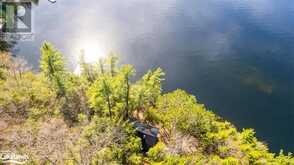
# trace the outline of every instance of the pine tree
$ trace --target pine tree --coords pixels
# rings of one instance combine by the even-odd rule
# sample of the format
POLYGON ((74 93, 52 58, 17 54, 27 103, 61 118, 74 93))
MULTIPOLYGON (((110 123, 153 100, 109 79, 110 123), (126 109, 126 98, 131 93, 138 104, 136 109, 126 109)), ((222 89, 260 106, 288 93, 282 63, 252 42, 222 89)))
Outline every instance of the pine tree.
POLYGON ((86 63, 85 58, 85 54, 84 50, 81 50, 80 58, 79 60, 79 64, 81 69, 81 73, 82 77, 83 77, 88 81, 91 83, 93 83, 97 77, 98 73, 97 72, 95 69, 95 68, 92 64, 86 63))
POLYGON ((148 71, 143 77, 143 78, 136 83, 136 90, 134 91, 134 95, 136 95, 137 103, 137 108, 139 108, 139 109, 145 106, 154 106, 158 97, 159 97, 162 91, 162 81, 164 80, 163 77, 165 75, 161 68, 156 68, 158 69, 148 71))
POLYGON ((46 42, 42 45, 41 50, 41 56, 40 67, 42 72, 49 80, 57 90, 58 97, 59 96, 65 96, 65 84, 64 79, 66 71, 65 70, 65 66, 62 55, 59 51, 55 49, 53 45, 47 42, 46 42))
POLYGON ((125 109, 124 116, 123 114, 124 119, 128 119, 129 118, 130 104, 130 92, 131 88, 130 79, 135 73, 135 69, 130 65, 126 65, 122 67, 121 72, 123 80, 122 83, 122 87, 124 99, 123 98, 125 106, 124 104, 125 109))
POLYGON ((111 52, 108 57, 107 61, 110 67, 110 73, 113 78, 115 76, 117 72, 117 68, 115 67, 117 67, 118 57, 112 52, 111 52))
POLYGON ((105 74, 106 75, 100 75, 98 79, 90 86, 87 92, 87 93, 91 107, 95 109, 95 111, 99 113, 106 114, 111 118, 112 118, 113 114, 113 108, 115 100, 114 86, 114 79, 113 79, 109 76, 105 74))

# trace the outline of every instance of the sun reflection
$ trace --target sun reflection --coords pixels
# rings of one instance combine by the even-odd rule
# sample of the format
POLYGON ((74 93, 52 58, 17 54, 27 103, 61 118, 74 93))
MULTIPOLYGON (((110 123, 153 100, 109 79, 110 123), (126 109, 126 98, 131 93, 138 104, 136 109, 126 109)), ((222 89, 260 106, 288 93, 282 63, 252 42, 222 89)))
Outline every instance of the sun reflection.
POLYGON ((106 56, 106 52, 104 48, 96 42, 82 42, 84 43, 79 46, 79 50, 84 52, 84 54, 85 62, 90 63, 94 63, 98 61, 99 61, 99 59, 104 57, 106 56))
MULTIPOLYGON (((77 54, 76 58, 78 61, 81 55, 81 52, 83 52, 85 62, 93 64, 99 61, 99 59, 104 58, 107 54, 107 52, 105 46, 94 40, 89 40, 87 41, 85 40, 78 44, 77 43, 76 50, 77 54)), ((80 67, 81 66, 77 65, 74 72, 77 74, 80 74, 80 67)))

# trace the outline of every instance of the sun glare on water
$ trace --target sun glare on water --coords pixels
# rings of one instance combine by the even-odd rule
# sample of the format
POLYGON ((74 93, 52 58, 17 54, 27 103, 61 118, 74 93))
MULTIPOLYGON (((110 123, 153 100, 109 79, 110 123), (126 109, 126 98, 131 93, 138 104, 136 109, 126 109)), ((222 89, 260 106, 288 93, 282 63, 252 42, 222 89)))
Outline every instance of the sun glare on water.
MULTIPOLYGON (((93 41, 85 41, 87 42, 83 42, 77 45, 77 48, 79 52, 79 56, 77 58, 78 60, 82 52, 83 52, 85 61, 87 63, 91 63, 91 64, 95 63, 99 61, 99 59, 104 58, 107 54, 106 48, 102 46, 102 45, 97 42, 93 41)), ((80 73, 80 66, 78 65, 75 70, 75 73, 78 74, 80 73)))
POLYGON ((100 60, 98 59, 105 57, 106 55, 105 49, 104 51, 102 47, 98 44, 94 42, 85 42, 84 44, 80 46, 80 51, 84 51, 84 57, 86 62, 89 63, 94 63, 98 61, 100 60))

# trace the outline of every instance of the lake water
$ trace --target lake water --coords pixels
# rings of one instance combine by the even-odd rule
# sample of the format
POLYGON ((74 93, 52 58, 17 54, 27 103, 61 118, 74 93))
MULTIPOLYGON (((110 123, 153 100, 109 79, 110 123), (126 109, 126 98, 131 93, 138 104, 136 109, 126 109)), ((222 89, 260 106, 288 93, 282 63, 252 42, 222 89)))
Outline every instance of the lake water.
POLYGON ((34 7, 34 24, 35 40, 31 42, 21 42, 17 44, 14 50, 18 56, 23 56, 34 66, 38 66, 39 55, 39 47, 44 40, 54 43, 65 55, 70 68, 74 69, 76 65, 76 60, 82 47, 90 44, 89 53, 97 50, 97 56, 112 50, 119 53, 123 62, 136 65, 139 76, 146 69, 160 66, 167 72, 166 81, 164 87, 166 91, 182 88, 197 96, 198 100, 219 115, 235 124, 239 129, 251 127, 255 129, 259 138, 268 144, 271 150, 277 152, 282 148, 286 151, 294 151, 294 54, 294 0, 187 0, 183 1, 169 0, 86 0, 58 0, 55 4, 42 0, 39 5, 34 7))

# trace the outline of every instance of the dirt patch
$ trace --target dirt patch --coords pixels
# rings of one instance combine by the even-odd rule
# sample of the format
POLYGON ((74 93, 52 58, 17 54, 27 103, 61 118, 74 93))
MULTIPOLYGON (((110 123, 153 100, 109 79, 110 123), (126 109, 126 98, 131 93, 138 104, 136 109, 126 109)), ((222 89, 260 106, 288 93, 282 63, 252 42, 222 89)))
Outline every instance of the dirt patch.
POLYGON ((8 128, 8 124, 4 121, 0 120, 0 131, 2 131, 8 128))

